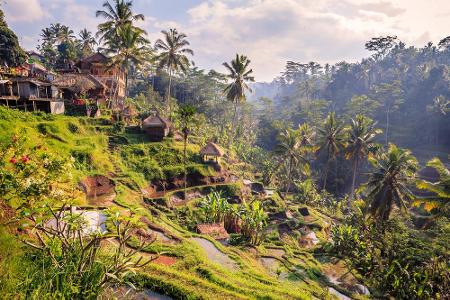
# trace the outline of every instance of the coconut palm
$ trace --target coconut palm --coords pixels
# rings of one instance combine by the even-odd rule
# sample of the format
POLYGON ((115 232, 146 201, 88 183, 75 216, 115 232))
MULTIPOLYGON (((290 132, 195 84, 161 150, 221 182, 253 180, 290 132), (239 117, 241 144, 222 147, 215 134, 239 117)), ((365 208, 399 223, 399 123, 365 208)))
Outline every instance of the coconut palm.
POLYGON ((177 113, 180 121, 180 127, 183 134, 184 145, 183 148, 183 153, 184 175, 184 197, 186 200, 187 177, 187 161, 186 156, 187 158, 186 152, 188 137, 190 133, 195 122, 196 108, 193 106, 188 104, 180 107, 177 113))
POLYGON ((105 1, 102 6, 103 6, 104 10, 98 10, 96 13, 96 17, 103 17, 107 21, 98 25, 98 29, 97 36, 100 37, 100 41, 110 39, 114 39, 116 35, 118 35, 120 28, 127 25, 131 26, 135 31, 139 31, 145 35, 145 31, 142 29, 133 25, 133 22, 138 21, 144 21, 144 14, 133 14, 132 9, 133 1, 118 0, 114 0, 112 4, 108 1, 105 1))
POLYGON ((434 117, 430 119, 432 119, 435 126, 434 128, 430 128, 431 133, 430 136, 434 136, 435 142, 437 144, 439 144, 439 139, 441 128, 440 124, 447 114, 450 113, 450 100, 443 95, 439 95, 433 99, 433 104, 427 106, 426 108, 428 113, 429 113, 434 117))
POLYGON ((112 55, 111 58, 110 65, 124 69, 125 75, 125 93, 127 96, 128 82, 128 74, 129 70, 132 65, 137 66, 144 61, 150 50, 149 46, 149 41, 143 36, 143 32, 139 30, 135 30, 135 28, 129 24, 119 29, 115 39, 108 39, 105 44, 106 48, 105 51, 108 55, 112 55))
POLYGON ((375 128, 376 124, 371 119, 366 117, 362 115, 357 115, 355 119, 351 119, 351 124, 348 137, 345 157, 352 160, 352 181, 351 192, 349 197, 349 201, 353 200, 355 185, 357 171, 360 163, 368 154, 372 152, 376 149, 376 145, 374 140, 376 136, 383 132, 379 129, 375 128))
POLYGON ((41 32, 40 36, 42 39, 43 44, 54 45, 55 40, 55 36, 53 31, 52 28, 45 28, 41 30, 41 32))
POLYGON ((85 57, 93 53, 94 51, 94 47, 98 44, 90 31, 89 32, 86 28, 81 30, 79 34, 81 50, 83 57, 85 57))
POLYGON ((190 48, 186 48, 190 45, 185 34, 177 31, 177 29, 171 29, 168 31, 163 30, 164 40, 158 39, 155 44, 155 49, 162 52, 154 58, 158 63, 158 70, 166 69, 169 76, 169 82, 166 97, 166 101, 169 106, 169 112, 170 110, 169 102, 171 95, 171 88, 173 73, 181 71, 186 72, 190 64, 187 55, 194 55, 194 52, 190 48))
POLYGON ((54 40, 55 42, 60 44, 62 43, 66 43, 72 41, 75 37, 73 30, 72 30, 67 26, 59 24, 61 23, 57 23, 55 24, 51 24, 50 30, 53 32, 54 40))
POLYGON ((246 56, 237 54, 236 55, 235 59, 232 60, 230 64, 226 62, 222 64, 228 69, 229 73, 227 77, 233 81, 223 90, 226 94, 227 100, 231 101, 234 105, 233 126, 236 129, 237 117, 237 109, 240 103, 245 101, 246 98, 245 93, 247 91, 252 91, 250 87, 246 84, 249 82, 255 82, 253 75, 252 77, 253 70, 248 68, 251 62, 246 56))
POLYGON ((413 180, 418 169, 418 164, 416 159, 409 150, 398 148, 395 144, 390 144, 387 151, 380 152, 375 155, 370 157, 369 161, 374 168, 366 185, 369 191, 367 197, 370 202, 369 209, 371 214, 380 221, 387 221, 394 205, 403 210, 407 210, 406 200, 411 198, 412 194, 407 185, 413 180))
POLYGON ((443 215, 448 215, 450 211, 450 171, 438 158, 434 158, 428 162, 426 166, 433 168, 438 172, 439 176, 439 181, 435 182, 431 182, 424 180, 418 180, 416 184, 419 189, 426 190, 432 193, 433 195, 428 197, 415 200, 415 205, 423 205, 424 209, 431 212, 435 213, 436 216, 443 215))
POLYGON ((319 136, 319 143, 320 147, 319 150, 326 152, 326 157, 327 157, 325 166, 324 175, 323 189, 326 190, 327 179, 328 175, 330 162, 335 159, 340 150, 344 148, 345 140, 344 130, 344 126, 337 121, 334 111, 327 116, 323 128, 318 128, 319 136))
POLYGON ((306 164, 307 160, 304 155, 305 153, 305 146, 308 147, 310 146, 303 143, 308 139, 306 138, 301 142, 300 134, 299 130, 288 129, 280 134, 278 138, 278 143, 275 149, 275 153, 279 159, 279 164, 277 169, 284 167, 286 168, 286 192, 288 193, 290 189, 293 179, 294 172, 302 161, 306 164))

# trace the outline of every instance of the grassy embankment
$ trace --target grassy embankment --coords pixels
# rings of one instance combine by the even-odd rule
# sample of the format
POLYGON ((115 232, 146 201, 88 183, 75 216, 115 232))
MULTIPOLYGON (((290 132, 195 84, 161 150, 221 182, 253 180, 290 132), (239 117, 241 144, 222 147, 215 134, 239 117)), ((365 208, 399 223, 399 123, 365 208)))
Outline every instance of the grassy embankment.
MULTIPOLYGON (((152 263, 131 279, 136 284, 176 298, 191 299, 215 299, 219 296, 225 299, 293 299, 326 298, 330 296, 324 287, 321 267, 310 250, 300 249, 294 239, 282 239, 274 231, 264 244, 255 248, 244 246, 224 246, 206 237, 216 248, 234 261, 236 268, 232 270, 208 259, 203 249, 189 238, 199 236, 185 227, 177 219, 178 208, 171 208, 164 204, 146 204, 140 191, 150 181, 164 180, 182 174, 182 143, 169 140, 161 143, 149 143, 140 134, 127 132, 118 134, 112 133, 112 128, 107 119, 95 119, 60 116, 26 114, 0 108, 0 128, 3 137, 8 138, 14 134, 26 135, 29 147, 40 143, 50 151, 64 157, 75 159, 72 184, 77 185, 78 181, 88 175, 103 174, 115 180, 117 197, 114 204, 122 208, 139 208, 138 213, 160 228, 169 239, 165 240, 158 239, 144 250, 150 253, 160 253, 176 258, 176 263, 170 266, 152 263), (261 257, 273 258, 277 263, 275 274, 271 273, 261 262, 261 257)), ((33 267, 27 255, 27 250, 11 235, 2 229, 1 236, 0 273, 7 274, 0 276, 0 291, 6 294, 11 291, 18 282, 27 282, 27 270, 33 273, 33 267)), ((188 148, 189 170, 190 176, 211 176, 215 173, 209 166, 201 164, 198 155, 199 145, 190 144, 188 148)), ((225 192, 235 193, 238 185, 224 185, 225 192)), ((80 192, 77 202, 82 205, 91 205, 80 192)), ((194 212, 197 208, 195 200, 189 206, 194 212)), ((209 187, 190 188, 201 190, 209 187)), ((165 197, 166 202, 171 193, 165 197)))

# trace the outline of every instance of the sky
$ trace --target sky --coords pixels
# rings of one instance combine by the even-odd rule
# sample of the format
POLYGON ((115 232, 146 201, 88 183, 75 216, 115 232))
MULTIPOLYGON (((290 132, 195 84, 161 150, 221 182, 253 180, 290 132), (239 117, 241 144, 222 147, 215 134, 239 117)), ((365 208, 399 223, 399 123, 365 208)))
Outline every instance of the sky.
MULTIPOLYGON (((436 44, 443 38, 450 35, 450 0, 240 0, 133 0, 134 12, 144 14, 146 19, 138 25, 146 30, 152 43, 159 37, 162 29, 176 28, 187 35, 195 54, 193 59, 198 67, 226 72, 221 63, 232 60, 236 53, 247 55, 252 61, 251 65, 257 81, 270 81, 283 71, 286 61, 330 63, 335 63, 343 60, 353 62, 370 55, 364 48, 364 43, 372 37, 384 35, 396 35, 408 45, 423 46, 430 41, 436 44)), ((104 0, 0 0, 9 26, 18 34, 21 45, 27 50, 33 50, 39 42, 39 36, 41 29, 57 22, 67 25, 77 32, 85 27, 96 33, 96 26, 103 20, 95 17, 95 11, 100 9, 104 0)))

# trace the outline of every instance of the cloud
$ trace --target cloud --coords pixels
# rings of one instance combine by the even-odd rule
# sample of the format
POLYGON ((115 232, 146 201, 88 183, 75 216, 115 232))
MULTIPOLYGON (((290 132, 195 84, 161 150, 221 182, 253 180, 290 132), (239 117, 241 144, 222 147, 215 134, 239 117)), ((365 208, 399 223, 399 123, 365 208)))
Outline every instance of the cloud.
POLYGON ((181 26, 187 34, 193 48, 196 52, 195 60, 199 66, 212 67, 224 72, 221 62, 232 59, 236 52, 247 55, 251 59, 257 80, 270 80, 282 70, 287 59, 303 62, 316 61, 323 63, 335 63, 342 60, 355 61, 368 55, 363 44, 372 37, 384 35, 398 35, 400 39, 410 44, 421 46, 425 40, 439 39, 445 28, 450 28, 449 19, 434 17, 450 11, 450 5, 444 3, 448 0, 430 0, 432 5, 424 3, 412 3, 408 0, 285 0, 206 0, 186 11, 190 19, 181 26))
MULTIPOLYGON (((251 59, 257 80, 270 80, 281 72, 287 60, 303 62, 313 61, 334 63, 342 60, 355 61, 369 55, 364 48, 364 42, 375 36, 396 35, 409 45, 423 46, 428 41, 437 42, 448 34, 450 26, 450 6, 447 0, 412 1, 408 0, 180 0, 176 1, 134 0, 136 12, 143 13, 146 17, 146 21, 138 23, 147 31, 152 42, 161 37, 160 31, 174 27, 187 34, 195 55, 194 59, 199 67, 207 69, 213 68, 219 71, 225 71, 221 63, 231 60, 237 52, 247 55, 251 59), (176 9, 168 9, 177 1, 176 9)), ((29 49, 35 45, 30 37, 38 41, 40 29, 48 26, 52 23, 59 22, 69 26, 76 32, 85 27, 94 32, 101 19, 95 17, 95 11, 101 8, 101 0, 7 0, 4 5, 7 20, 19 36, 23 36, 21 42, 29 49)))
POLYGON ((211 65, 222 71, 221 65, 223 61, 232 59, 235 53, 246 54, 252 61, 252 65, 258 80, 269 80, 281 71, 287 60, 308 61, 314 60, 323 62, 362 57, 364 50, 362 45, 364 40, 364 34, 349 29, 343 22, 345 18, 337 14, 326 11, 326 1, 301 1, 287 0, 283 1, 268 0, 264 1, 253 1, 232 7, 224 2, 204 2, 189 10, 190 22, 186 29, 192 45, 196 52, 195 60, 201 65, 211 65))
POLYGON ((5 12, 8 17, 8 21, 13 22, 27 22, 27 23, 36 21, 41 20, 44 16, 44 11, 40 4, 39 0, 14 0, 12 1, 8 1, 4 3, 5 12))
POLYGON ((359 5, 359 7, 361 10, 383 14, 389 17, 395 17, 405 12, 407 10, 396 6, 390 2, 383 1, 379 1, 377 2, 371 2, 359 5))

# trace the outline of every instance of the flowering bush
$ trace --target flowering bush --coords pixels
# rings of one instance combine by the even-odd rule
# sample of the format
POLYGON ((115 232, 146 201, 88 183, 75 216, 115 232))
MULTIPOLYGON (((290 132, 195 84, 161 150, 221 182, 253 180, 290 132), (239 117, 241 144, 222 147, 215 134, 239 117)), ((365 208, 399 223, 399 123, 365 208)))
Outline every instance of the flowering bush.
POLYGON ((40 145, 28 146, 25 133, 21 133, 0 141, 0 200, 12 207, 18 209, 25 207, 30 207, 38 205, 47 200, 56 200, 65 192, 61 192, 62 185, 70 179, 71 161, 63 158, 59 158, 48 152, 47 148, 40 145))

